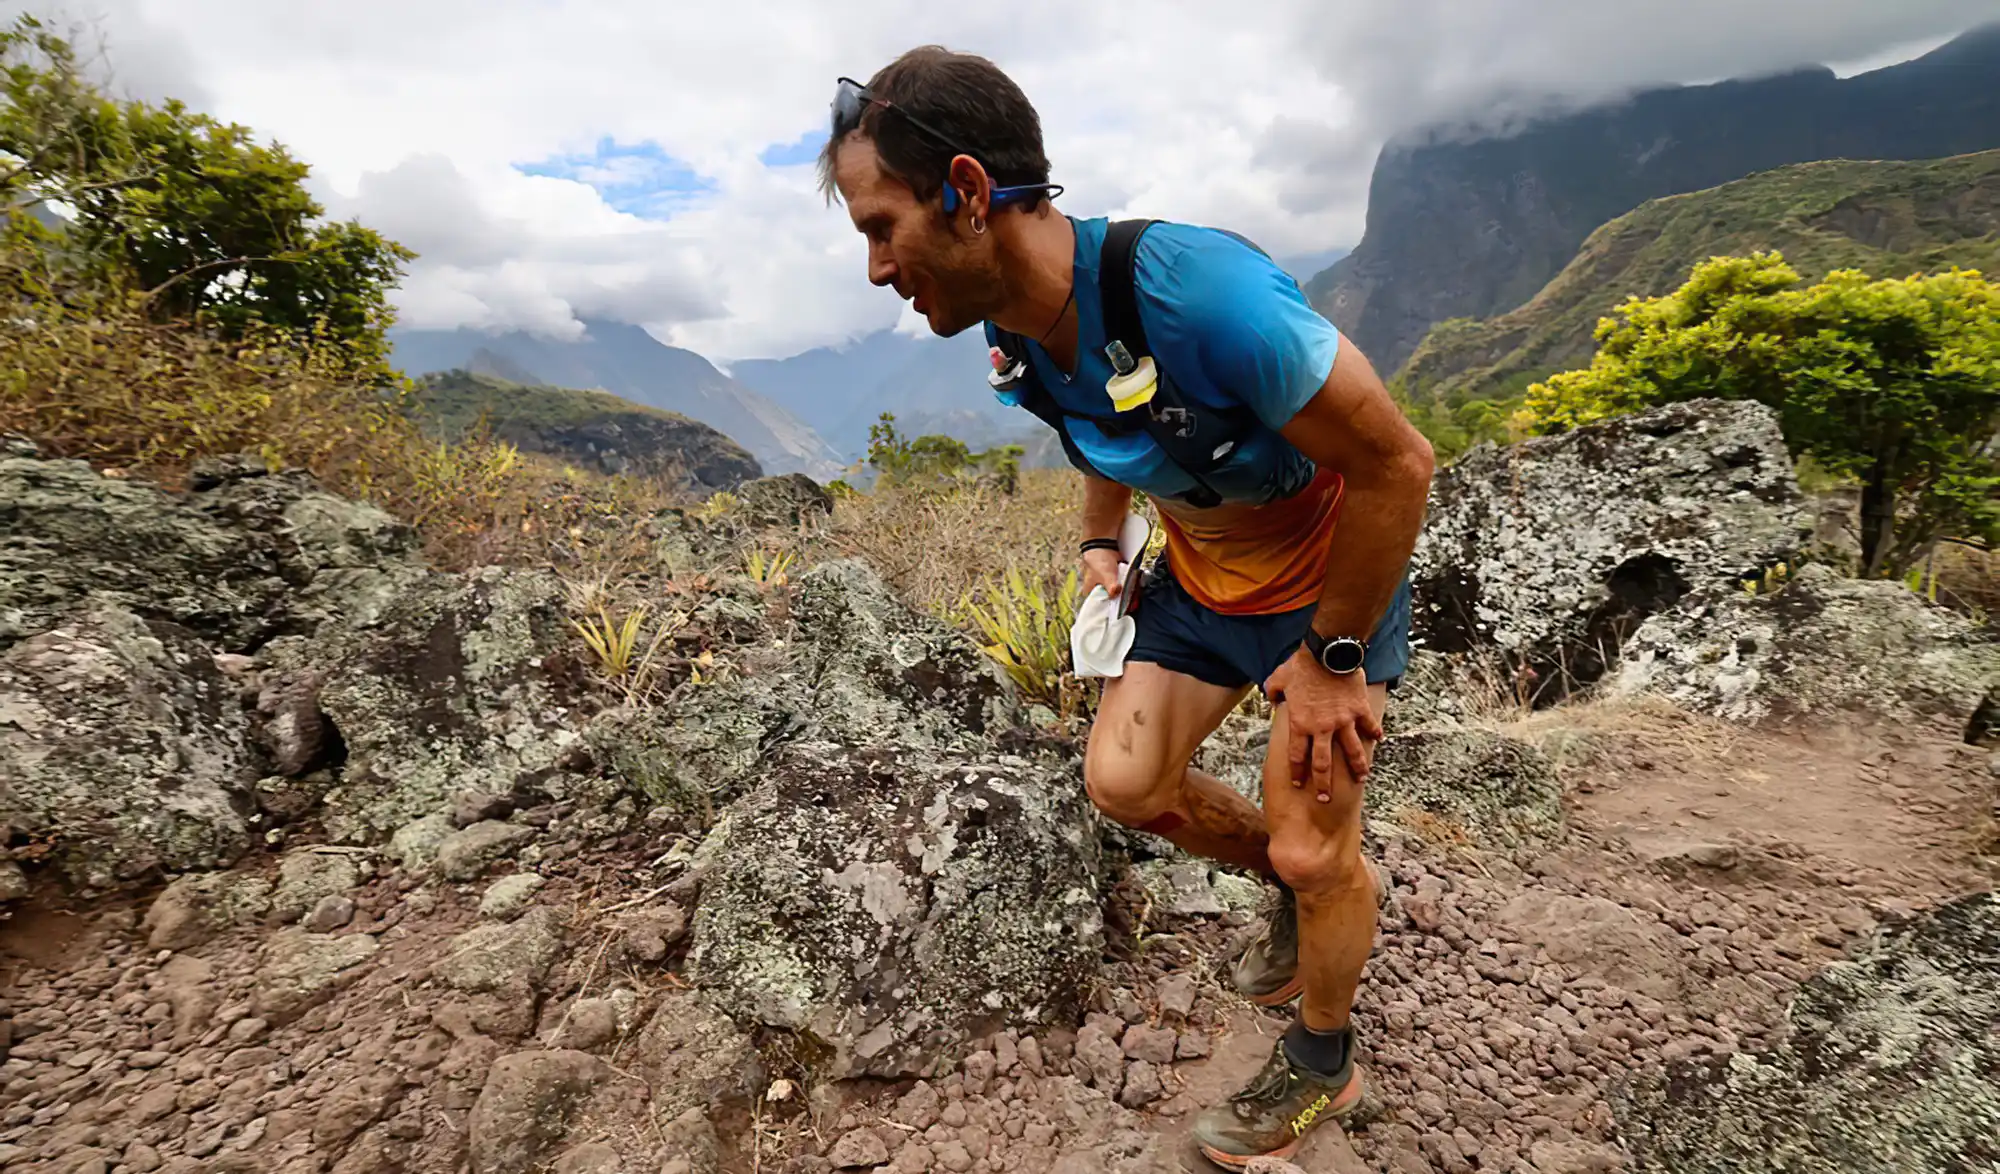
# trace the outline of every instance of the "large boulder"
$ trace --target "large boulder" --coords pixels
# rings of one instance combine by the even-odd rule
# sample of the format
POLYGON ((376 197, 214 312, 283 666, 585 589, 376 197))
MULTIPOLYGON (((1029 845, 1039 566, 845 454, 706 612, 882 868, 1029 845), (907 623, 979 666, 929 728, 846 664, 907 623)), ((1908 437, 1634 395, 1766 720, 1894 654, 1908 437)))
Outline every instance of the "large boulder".
POLYGON ((1058 1024, 1074 1018, 1101 949, 1096 823, 1082 789, 1069 773, 1014 757, 964 764, 915 752, 867 751, 800 745, 766 766, 767 782, 730 808, 699 854, 709 861, 689 969, 737 1017, 797 1032, 827 1049, 830 1074, 895 1077, 935 1071, 961 1042, 1007 1025, 1058 1024))
POLYGON ((1765 1054, 1736 1054, 1677 1064, 1641 1078, 1618 1097, 1616 1107, 1639 1170, 1694 1174, 1896 1174, 1911 1171, 1982 1171, 2000 1169, 2000 978, 2000 904, 1991 893, 1970 896, 1882 932, 1849 960, 1834 965, 1802 986, 1789 1009, 1790 1030, 1779 1047, 1765 1054))
POLYGON ((0 823, 55 846, 51 859, 73 882, 93 889, 142 878, 154 872, 220 868, 231 863, 249 847, 250 787, 259 776, 246 716, 234 688, 195 633, 172 623, 145 619, 107 602, 7 648, 0 656, 0 823))
POLYGON ((1950 610, 1930 603, 1896 582, 1846 579, 1817 563, 1804 568, 1773 592, 1753 594, 1737 585, 1716 585, 1689 596, 1670 612, 1649 618, 1625 644, 1623 662, 1610 685, 1615 693, 1658 692, 1692 709, 1744 721, 1858 714, 1910 723, 1935 723, 1956 736, 1979 741, 1975 720, 2000 682, 2000 641, 1950 610))
MULTIPOLYGON (((734 674, 718 684, 687 692, 669 708, 606 715, 584 735, 594 757, 619 778, 700 822, 762 778, 766 756, 793 742, 820 742, 855 748, 890 747, 923 751, 948 759, 975 760, 1017 724, 1018 701, 1004 674, 963 635, 902 603, 874 571, 858 561, 840 560, 816 566, 795 578, 791 628, 780 647, 756 654, 754 670, 734 674)), ((715 601, 715 615, 697 618, 710 627, 727 624, 742 603, 727 597, 715 601)), ((741 639, 763 634, 761 615, 738 620, 741 639)))
POLYGON ((276 640, 262 658, 271 669, 315 671, 320 677, 319 703, 339 734, 347 754, 339 785, 324 798, 326 829, 339 840, 375 841, 420 817, 446 808, 458 792, 560 791, 564 757, 579 744, 588 705, 586 669, 575 653, 577 640, 566 624, 562 586, 552 574, 487 568, 464 575, 431 575, 408 586, 364 628, 330 625, 315 638, 276 640))
POLYGON ((89 597, 112 601, 145 618, 172 620, 226 650, 245 650, 280 632, 305 630, 333 613, 351 618, 392 597, 398 584, 416 573, 414 533, 376 508, 326 493, 302 472, 270 476, 255 460, 209 462, 197 469, 190 494, 168 494, 149 484, 102 475, 81 461, 43 459, 12 445, 0 459, 0 645, 46 630, 89 597))
POLYGON ((1528 670, 1528 689, 1538 705, 1553 703, 1614 667, 1622 640, 1644 621, 1696 589, 1751 578, 1807 546, 1813 524, 1773 413, 1755 402, 1703 400, 1676 404, 1504 448, 1479 447, 1439 473, 1433 483, 1427 523, 1414 555, 1415 635, 1424 647, 1446 654, 1497 650, 1514 671, 1528 670))

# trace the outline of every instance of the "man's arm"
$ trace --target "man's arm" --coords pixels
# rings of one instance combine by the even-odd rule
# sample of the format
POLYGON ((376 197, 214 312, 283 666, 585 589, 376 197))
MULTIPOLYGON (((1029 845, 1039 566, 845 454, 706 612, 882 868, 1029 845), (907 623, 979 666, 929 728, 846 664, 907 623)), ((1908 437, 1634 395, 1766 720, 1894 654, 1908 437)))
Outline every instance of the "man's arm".
MULTIPOLYGON (((1326 380, 1282 429, 1283 436, 1302 452, 1343 477, 1345 495, 1331 541, 1327 576, 1312 625, 1322 636, 1367 639, 1392 599, 1421 527, 1434 460, 1429 442, 1402 416, 1364 356, 1344 339, 1326 380)), ((1328 802, 1336 744, 1356 781, 1365 780, 1371 761, 1365 744, 1384 734, 1371 708, 1362 674, 1333 675, 1301 646, 1265 683, 1270 695, 1283 695, 1289 727, 1288 750, 1295 786, 1311 781, 1328 802)))
POLYGON ((1321 637, 1367 639, 1391 602, 1420 532, 1435 460, 1428 440, 1401 414, 1365 356, 1345 338, 1326 381, 1281 431, 1291 444, 1322 467, 1340 473, 1344 481, 1344 499, 1331 542, 1327 576, 1311 626, 1321 637))
MULTIPOLYGON (((1126 485, 1086 473, 1083 511, 1083 539, 1119 537, 1130 506, 1133 491, 1126 485)), ((1085 592, 1093 585, 1104 585, 1109 596, 1114 598, 1121 592, 1122 582, 1118 573, 1119 557, 1117 551, 1093 550, 1082 555, 1085 592)))

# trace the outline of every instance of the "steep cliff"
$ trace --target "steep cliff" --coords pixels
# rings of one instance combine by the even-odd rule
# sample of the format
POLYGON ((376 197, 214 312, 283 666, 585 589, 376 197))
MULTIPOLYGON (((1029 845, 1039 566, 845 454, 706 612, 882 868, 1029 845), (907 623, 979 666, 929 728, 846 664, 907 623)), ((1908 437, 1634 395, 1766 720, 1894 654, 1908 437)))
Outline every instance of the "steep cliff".
POLYGON ((1653 198, 1701 190, 1780 166, 1825 159, 1927 159, 2000 148, 2000 26, 1991 26, 1905 64, 1845 79, 1818 68, 1769 78, 1644 92, 1624 102, 1542 122, 1510 137, 1467 142, 1453 128, 1438 128, 1387 146, 1375 166, 1364 238, 1352 254, 1308 283, 1313 303, 1359 343, 1381 370, 1399 367, 1433 324, 1452 318, 1488 317, 1524 303, 1564 267, 1593 229, 1653 198))
POLYGON ((2000 271, 2000 150, 1942 160, 1911 162, 1817 162, 1778 169, 1708 190, 1651 201, 1595 231, 1564 269, 1524 305, 1484 321, 1454 320, 1434 326, 1401 372, 1410 393, 1454 402, 1486 396, 1532 376, 1589 362, 1596 322, 1629 296, 1659 296, 1679 287, 1695 264, 1709 257, 1776 248, 1809 281, 1841 268, 1857 268, 1880 278, 1958 267, 2000 271))

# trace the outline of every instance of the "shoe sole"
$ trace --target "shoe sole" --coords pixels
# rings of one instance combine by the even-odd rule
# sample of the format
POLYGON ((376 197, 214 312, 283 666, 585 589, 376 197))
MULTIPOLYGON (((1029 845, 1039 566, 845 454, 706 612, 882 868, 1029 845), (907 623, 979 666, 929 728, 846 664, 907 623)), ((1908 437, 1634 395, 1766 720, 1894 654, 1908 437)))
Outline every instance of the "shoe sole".
POLYGON ((1244 995, 1250 1002, 1258 1006, 1267 1008, 1285 1005, 1301 995, 1303 991, 1303 981, 1295 974, 1285 985, 1271 992, 1260 995, 1244 995))
MULTIPOLYGON (((1243 1170, 1252 1162, 1260 1158, 1291 1159, 1303 1146, 1307 1135, 1301 1134, 1284 1146, 1270 1152, 1247 1155, 1229 1154, 1215 1149, 1203 1143, 1198 1143, 1202 1154, 1211 1162, 1228 1170, 1243 1170)), ((1353 1077, 1330 1108, 1325 1116, 1315 1121, 1313 1126, 1308 1126, 1308 1133, 1323 1120, 1345 1121, 1363 1101, 1362 1072, 1357 1065, 1353 1077)))

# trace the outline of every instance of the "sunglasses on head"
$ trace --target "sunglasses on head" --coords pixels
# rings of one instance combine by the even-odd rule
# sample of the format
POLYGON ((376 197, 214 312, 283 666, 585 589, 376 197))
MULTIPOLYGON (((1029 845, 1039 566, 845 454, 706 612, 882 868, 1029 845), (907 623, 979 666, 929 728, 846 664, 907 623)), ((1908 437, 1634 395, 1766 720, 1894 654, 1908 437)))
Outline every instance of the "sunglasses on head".
MULTIPOLYGON (((837 141, 858 126, 870 105, 896 112, 912 126, 957 155, 978 156, 950 137, 889 100, 877 97, 862 84, 846 77, 837 80, 836 94, 832 104, 832 138, 837 141)), ((995 209, 1039 193, 1045 193, 1052 198, 1062 193, 1062 185, 1046 183, 992 188, 989 204, 995 209)), ((960 193, 947 182, 942 189, 943 209, 948 214, 954 213, 960 204, 960 193)))

